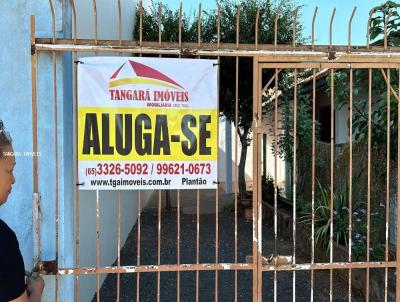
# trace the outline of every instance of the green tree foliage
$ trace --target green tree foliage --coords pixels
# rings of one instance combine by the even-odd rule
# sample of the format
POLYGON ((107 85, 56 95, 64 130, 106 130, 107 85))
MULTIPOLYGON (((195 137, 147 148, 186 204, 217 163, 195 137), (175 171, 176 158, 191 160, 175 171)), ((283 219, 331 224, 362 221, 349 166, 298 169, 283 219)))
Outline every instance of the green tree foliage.
MULTIPOLYGON (((253 63, 251 57, 240 57, 239 65, 238 121, 235 118, 235 96, 236 58, 220 57, 220 84, 219 93, 220 99, 219 106, 221 114, 234 123, 242 146, 239 167, 239 192, 242 197, 245 193, 246 188, 245 181, 245 164, 248 147, 251 141, 253 90, 253 63)), ((240 8, 240 43, 255 44, 255 24, 257 7, 259 9, 259 44, 271 44, 274 40, 274 23, 277 6, 276 1, 268 0, 241 0, 239 4, 240 8)), ((220 24, 220 43, 236 43, 236 29, 237 7, 236 2, 231 0, 220 0, 221 13, 220 24)), ((278 44, 288 44, 292 42, 294 13, 296 6, 294 0, 280 2, 280 17, 278 23, 279 30, 278 39, 278 44)), ((162 25, 162 42, 178 42, 179 17, 179 10, 174 11, 166 5, 162 5, 161 21, 162 25)), ((217 9, 208 11, 202 11, 201 18, 201 43, 217 43, 217 9)), ((159 6, 155 3, 149 11, 143 10, 143 41, 158 41, 158 34, 159 6)), ((193 15, 183 14, 182 19, 182 43, 197 42, 198 15, 194 13, 193 15)), ((134 39, 139 41, 139 10, 137 10, 134 39)), ((302 43, 301 33, 303 28, 301 24, 297 22, 297 42, 302 43)), ((263 85, 274 72, 270 70, 263 73, 263 85)))
MULTIPOLYGON (((304 193, 311 177, 311 160, 310 160, 312 144, 312 127, 313 123, 312 116, 312 101, 310 95, 310 84, 306 85, 297 85, 296 106, 296 137, 297 143, 294 147, 294 114, 295 110, 294 103, 294 74, 292 69, 290 73, 280 75, 280 79, 279 89, 282 93, 278 96, 278 109, 280 116, 277 138, 272 147, 272 152, 275 152, 275 142, 277 149, 277 155, 285 161, 289 166, 291 172, 290 175, 291 183, 293 183, 294 155, 294 148, 296 148, 297 161, 296 161, 297 197, 301 199, 300 202, 306 197, 304 193)), ((275 109, 275 99, 269 100, 265 97, 266 105, 266 113, 273 117, 275 109)), ((310 70, 298 70, 298 82, 310 76, 310 70)), ((319 123, 315 121, 316 138, 318 137, 319 129, 319 123)), ((271 132, 272 136, 274 131, 272 128, 271 132)), ((274 122, 272 117, 271 122, 274 122)))
POLYGON ((396 46, 400 45, 400 33, 398 27, 400 22, 400 18, 399 14, 397 10, 400 8, 399 4, 393 1, 387 1, 387 2, 375 8, 375 12, 371 18, 370 35, 370 39, 373 45, 383 45, 384 27, 385 21, 390 13, 391 15, 390 19, 388 23, 387 34, 387 41, 389 46, 396 46))
MULTIPOLYGON (((390 105, 390 154, 392 159, 397 158, 397 126, 396 128, 398 118, 397 109, 397 100, 392 91, 389 95, 389 104, 387 92, 388 84, 386 80, 388 76, 388 69, 372 69, 371 74, 372 91, 371 106, 371 129, 372 147, 382 148, 386 147, 387 137, 388 113, 388 105, 390 105)), ((368 105, 368 95, 369 71, 365 69, 357 69, 353 71, 353 83, 352 87, 353 99, 353 114, 352 125, 354 138, 365 142, 368 138, 368 122, 369 116, 368 105)), ((370 34, 371 44, 377 46, 384 46, 384 28, 385 20, 391 15, 388 22, 387 33, 387 40, 388 46, 400 46, 400 33, 398 29, 400 22, 400 17, 398 13, 400 5, 392 1, 388 1, 375 9, 371 19, 370 34)), ((350 88, 350 79, 349 70, 340 70, 335 72, 334 76, 335 94, 335 109, 339 109, 349 104, 350 88)), ((390 84, 393 89, 398 89, 399 75, 397 69, 390 69, 390 84)), ((328 93, 330 93, 330 76, 327 79, 328 87, 328 93)))

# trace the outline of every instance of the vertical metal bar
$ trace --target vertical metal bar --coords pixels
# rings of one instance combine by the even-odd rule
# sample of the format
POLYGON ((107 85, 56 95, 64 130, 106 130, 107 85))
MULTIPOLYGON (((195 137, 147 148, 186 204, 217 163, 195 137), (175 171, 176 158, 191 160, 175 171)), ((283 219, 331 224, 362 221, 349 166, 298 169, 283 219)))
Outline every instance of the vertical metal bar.
MULTIPOLYGON (((278 254, 277 248, 278 240, 278 221, 277 208, 278 198, 277 169, 277 165, 278 149, 277 145, 278 129, 278 69, 275 68, 275 106, 274 111, 275 109, 274 124, 274 257, 275 255, 274 261, 274 265, 277 266, 276 257, 278 254)), ((274 270, 274 302, 278 301, 277 300, 277 272, 278 271, 274 270)))
POLYGON ((259 8, 258 6, 256 11, 255 28, 255 49, 258 50, 258 37, 259 21, 259 8))
MULTIPOLYGON (((119 268, 121 264, 120 258, 121 244, 121 192, 119 189, 118 194, 118 230, 117 251, 117 264, 119 268)), ((118 0, 117 5, 118 3, 118 29, 119 45, 122 45, 122 21, 121 4, 121 0, 118 0)), ((120 273, 117 273, 117 302, 121 301, 120 300, 120 273)), ((122 52, 118 55, 122 56, 122 52)))
POLYGON ((197 32, 198 36, 198 47, 200 47, 201 43, 201 19, 202 13, 201 8, 202 10, 201 2, 199 3, 198 16, 198 28, 197 32))
MULTIPOLYGON (((57 96, 57 74, 56 53, 54 50, 52 53, 53 75, 53 91, 54 99, 53 103, 54 117, 54 149, 55 171, 55 251, 55 258, 58 259, 58 247, 59 249, 58 240, 59 235, 58 232, 59 231, 58 224, 58 209, 59 205, 58 184, 58 119, 57 96)), ((54 44, 56 43, 55 24, 55 15, 52 0, 49 0, 52 18, 52 43, 54 44)), ((59 278, 57 273, 55 276, 55 300, 58 301, 58 294, 59 278)))
MULTIPOLYGON (((179 23, 178 36, 179 48, 181 48, 182 44, 182 1, 180 1, 179 18, 179 23)), ((180 54, 179 57, 181 57, 180 54)))
MULTIPOLYGON (((121 264, 120 258, 121 244, 121 192, 119 189, 118 194, 118 232, 117 253, 117 264, 119 268, 121 264)), ((118 29, 119 45, 122 45, 122 25, 121 0, 118 0, 118 29)), ((117 302, 121 301, 120 300, 120 273, 117 273, 117 302)), ((119 53, 120 56, 122 56, 122 53, 119 53)))
POLYGON ((387 50, 387 27, 390 17, 391 19, 392 13, 390 12, 386 18, 385 20, 384 27, 384 49, 387 50))
POLYGON ((257 194, 256 193, 257 202, 256 206, 257 212, 256 211, 257 225, 257 245, 258 249, 257 258, 257 270, 258 278, 257 276, 258 286, 258 301, 262 301, 262 248, 262 213, 261 174, 261 140, 262 118, 262 109, 260 88, 260 83, 262 83, 262 68, 258 67, 258 73, 256 87, 256 97, 257 123, 256 127, 257 129, 255 139, 256 137, 256 175, 255 180, 256 186, 255 186, 257 194))
MULTIPOLYGON (((76 44, 77 38, 77 30, 76 19, 76 15, 75 2, 74 0, 70 0, 71 4, 72 11, 73 23, 73 36, 74 44, 76 44)), ((73 53, 76 54, 76 52, 73 53)))
POLYGON ((100 208, 99 201, 99 191, 97 188, 96 193, 96 294, 97 302, 100 302, 100 280, 99 275, 97 271, 100 266, 100 249, 99 245, 100 233, 100 211, 99 206, 100 208))
MULTIPOLYGON (((333 205, 334 183, 333 179, 334 175, 333 168, 334 170, 334 112, 334 70, 332 67, 331 72, 331 126, 330 149, 330 264, 333 264, 333 210, 334 212, 333 205)), ((330 301, 332 301, 333 295, 332 291, 333 283, 333 271, 334 270, 330 269, 330 276, 329 281, 330 287, 329 291, 330 301)))
MULTIPOLYGON (((293 222, 292 220, 293 226, 293 264, 296 264, 296 221, 297 217, 296 213, 297 207, 296 199, 297 179, 297 171, 296 167, 297 163, 297 77, 298 77, 297 73, 297 69, 295 69, 294 72, 294 114, 293 145, 293 190, 292 194, 293 198, 293 222)), ((297 272, 293 271, 292 288, 293 302, 297 301, 296 300, 296 273, 297 272)))
POLYGON ((356 5, 353 9, 349 22, 348 29, 348 51, 350 51, 351 47, 351 34, 352 26, 351 28, 353 18, 356 10, 357 9, 356 5))
MULTIPOLYGON (((178 188, 177 193, 177 264, 180 265, 180 191, 178 188)), ((181 50, 182 44, 182 1, 180 1, 179 18, 179 26, 178 33, 179 47, 181 50)), ((177 274, 177 301, 179 302, 180 300, 180 271, 178 271, 177 274)), ((179 55, 180 59, 181 55, 179 55)))
MULTIPOLYGON (((218 264, 219 262, 219 193, 218 184, 217 187, 215 191, 216 193, 215 201, 216 221, 216 227, 215 234, 216 238, 215 243, 215 263, 218 264)), ((215 301, 218 301, 218 270, 216 270, 215 273, 215 301)), ((219 129, 219 125, 217 125, 217 130, 220 130, 219 129)), ((216 132, 219 133, 218 131, 216 132)))
MULTIPOLYGON (((118 191, 118 232, 117 237, 118 235, 117 242, 117 266, 120 267, 121 265, 121 252, 120 254, 121 248, 121 191, 118 191)), ((120 273, 117 273, 117 301, 119 302, 120 300, 120 273)))
MULTIPOLYGON (((121 4, 121 0, 118 0, 118 30, 119 36, 118 34, 119 40, 119 45, 122 45, 122 15, 121 10, 122 12, 121 4)), ((122 55, 122 53, 119 54, 122 55)))
MULTIPOLYGON (((77 183, 79 182, 78 169, 78 149, 77 151, 78 141, 77 131, 78 127, 78 114, 77 91, 77 64, 73 64, 73 92, 74 97, 73 102, 75 117, 74 140, 75 138, 75 179, 77 183)), ((78 268, 80 259, 79 242, 79 191, 77 186, 75 186, 75 251, 74 268, 78 268)), ((76 13, 75 4, 74 0, 71 0, 71 4, 73 21, 73 36, 74 44, 76 44, 77 36, 76 13)), ((74 282, 74 301, 79 301, 79 275, 75 273, 74 282)), ((73 61, 77 61, 77 52, 73 52, 73 61)))
MULTIPOLYGON (((234 237, 235 235, 234 242, 234 260, 237 264, 238 254, 237 250, 238 246, 238 228, 237 224, 238 220, 237 218, 238 210, 237 206, 238 200, 237 201, 238 189, 238 179, 237 162, 238 158, 237 153, 238 149, 237 140, 237 134, 235 131, 235 161, 234 180, 235 184, 234 191, 234 204, 235 202, 234 208, 235 222, 234 237)), ((236 57, 235 88, 235 127, 237 127, 238 119, 238 89, 239 83, 238 85, 239 77, 239 59, 240 58, 236 57)), ((235 270, 235 302, 237 301, 237 289, 238 279, 237 270, 235 270)), ((231 123, 230 119, 228 122, 231 123)))
MULTIPOLYGON (((159 266, 161 263, 161 190, 159 190, 158 199, 158 263, 159 266)), ((159 44, 160 49, 161 48, 162 40, 162 33, 161 29, 162 23, 162 1, 160 0, 159 4, 158 19, 159 44)), ((160 300, 160 271, 158 271, 157 274, 157 302, 161 301, 160 300)), ((161 54, 158 56, 161 57, 161 54)))
MULTIPOLYGON (((216 193, 216 254, 215 256, 217 264, 219 261, 218 249, 219 243, 218 235, 219 233, 218 223, 219 207, 219 189, 217 184, 216 193)), ((218 6, 217 27, 217 46, 219 49, 220 45, 220 28, 221 10, 219 2, 218 1, 218 6)), ((215 300, 218 301, 218 271, 216 271, 215 274, 215 300)), ((218 67, 217 79, 217 87, 221 86, 220 85, 220 68, 218 67)), ((219 103, 220 101, 219 96, 219 92, 217 95, 217 112, 219 112, 219 103)), ((219 66, 220 66, 220 56, 217 57, 218 62, 218 66, 219 66)), ((219 122, 217 125, 217 132, 219 132, 219 122)), ((217 140, 219 143, 219 139, 217 136, 217 140)), ((234 244, 237 244, 236 240, 234 244)), ((237 216, 237 211, 236 214, 237 216)))
MULTIPOLYGON (((118 30, 119 44, 121 47, 122 43, 122 13, 121 0, 118 0, 118 30)), ((119 52, 119 56, 121 56, 124 54, 120 53, 119 52)))
MULTIPOLYGON (((389 197, 390 185, 390 92, 390 69, 387 69, 387 82, 386 80, 387 88, 387 160, 386 165, 387 170, 386 199, 386 208, 385 231, 385 261, 388 262, 388 251, 389 223, 389 201, 390 195, 389 197)), ((384 49, 387 50, 387 37, 388 35, 387 30, 387 26, 390 19, 392 15, 392 12, 389 13, 385 20, 384 27, 384 49)), ((388 298, 387 287, 388 289, 388 270, 389 269, 385 268, 385 292, 384 290, 385 302, 386 302, 388 298)))
MULTIPOLYGON (((93 8, 94 24, 94 28, 95 44, 96 46, 98 43, 98 28, 97 11, 97 7, 96 0, 92 0, 93 8)), ((97 56, 97 52, 95 52, 96 57, 97 56)))
MULTIPOLYGON (((138 227, 137 228, 137 266, 140 266, 141 264, 140 244, 141 240, 141 190, 139 190, 138 193, 138 210, 137 208, 138 215, 138 219, 137 223, 138 227)), ((140 300, 140 274, 138 271, 137 275, 136 294, 136 301, 139 302, 140 300)))
MULTIPOLYGON (((157 252, 158 250, 157 263, 159 266, 161 263, 161 190, 159 190, 158 193, 158 234, 157 238, 158 246, 157 252)), ((161 301, 160 300, 160 271, 158 271, 157 274, 157 302, 161 301)))
MULTIPOLYGON (((197 205, 196 211, 197 215, 196 234, 196 263, 199 264, 200 262, 199 255, 200 257, 200 191, 201 190, 197 189, 196 196, 196 207, 197 205)), ((198 9, 197 32, 197 44, 199 48, 201 44, 201 23, 202 7, 200 1, 198 9)), ((196 270, 196 301, 199 301, 199 272, 200 271, 196 270)), ((215 300, 217 300, 218 290, 218 275, 216 271, 215 276, 215 300)), ((216 231, 216 260, 218 253, 218 244, 217 246, 218 238, 218 232, 216 231)), ((218 225, 218 218, 216 218, 216 229, 217 231, 218 225)), ((200 58, 200 56, 197 57, 200 58)))
MULTIPOLYGON (((37 53, 36 49, 31 52, 31 56, 32 88, 32 124, 33 132, 32 130, 33 138, 33 152, 36 153, 38 149, 37 132, 37 72, 37 53)), ((33 157, 33 190, 36 194, 38 191, 38 162, 37 157, 33 157)), ((35 44, 35 16, 31 14, 30 19, 30 31, 31 47, 33 48, 35 44)))
POLYGON ((296 24, 298 12, 299 11, 299 7, 296 7, 295 14, 294 12, 293 28, 293 38, 292 43, 293 51, 296 47, 296 30, 297 22, 296 24))
POLYGON ((236 46, 237 50, 239 48, 240 34, 240 5, 237 5, 237 9, 236 22, 236 46))
MULTIPOLYGON (((215 191, 216 196, 215 199, 216 223, 215 236, 215 263, 217 264, 219 261, 219 189, 217 184, 217 187, 215 191)), ((198 45, 200 48, 201 40, 201 1, 199 4, 199 8, 198 31, 198 45)), ((218 302, 218 282, 219 278, 218 270, 216 270, 215 273, 215 295, 214 300, 218 302)), ((220 18, 219 20, 220 15, 219 14, 218 21, 218 47, 219 45, 219 37, 220 31, 219 24, 220 18)), ((220 80, 220 76, 219 69, 218 70, 217 78, 218 86, 216 87, 219 87, 220 80)), ((218 92, 217 108, 217 112, 219 112, 219 94, 218 92)), ((219 123, 217 123, 217 133, 219 133, 219 123)), ((218 57, 218 63, 220 63, 220 57, 218 57)), ((219 138, 217 135, 217 142, 219 142, 219 138)))
POLYGON ((219 2, 218 4, 218 8, 217 25, 217 48, 221 47, 220 46, 220 26, 221 12, 221 8, 219 2))
MULTIPOLYGON (((312 108, 312 199, 311 201, 312 205, 311 209, 312 213, 312 226, 311 233, 312 231, 311 241, 312 239, 311 246, 311 263, 314 264, 315 262, 315 158, 316 154, 315 150, 316 130, 316 73, 314 68, 313 71, 313 77, 312 108)), ((311 301, 312 302, 314 301, 314 270, 311 270, 311 301)))
MULTIPOLYGON (((253 194, 253 226, 252 224, 253 230, 253 266, 252 270, 253 276, 252 275, 253 294, 252 292, 253 298, 253 302, 258 302, 258 285, 256 281, 257 279, 257 268, 258 270, 257 263, 258 260, 257 255, 257 236, 256 217, 254 204, 255 194, 253 194)), ((254 57, 253 60, 253 120, 256 120, 255 106, 257 98, 256 96, 257 92, 257 84, 256 86, 258 64, 257 57, 254 57)), ((254 141, 253 146, 253 168, 257 164, 255 156, 254 157, 256 147, 254 141)), ((238 178, 236 181, 236 187, 239 187, 238 178)), ((253 178, 257 177, 253 169, 253 171, 253 178)), ((237 155, 236 157, 235 167, 237 167, 237 155)), ((238 126, 236 123, 235 127, 237 132, 238 126)), ((253 128, 255 124, 253 121, 253 128)), ((234 140, 237 142, 237 139, 234 140)), ((236 119, 237 113, 235 117, 236 119)))
POLYGON ((274 42, 275 50, 277 50, 277 46, 278 38, 277 34, 278 32, 278 21, 281 7, 279 5, 278 7, 275 15, 274 26, 274 42))
MULTIPOLYGON (((370 260, 370 225, 371 227, 370 220, 370 215, 371 187, 371 138, 372 134, 371 129, 371 118, 372 112, 371 114, 372 102, 372 71, 371 67, 368 71, 368 156, 368 165, 367 170, 368 168, 367 187, 367 236, 366 259, 368 263, 370 260)), ((366 273, 366 301, 369 302, 369 284, 370 270, 371 269, 367 268, 366 273)))
MULTIPOLYGON (((333 210, 334 212, 333 205, 333 199, 334 189, 333 187, 334 183, 333 179, 334 175, 333 176, 334 160, 334 102, 334 69, 331 69, 331 136, 330 145, 331 149, 330 160, 330 215, 330 263, 333 264, 333 210)), ((330 298, 329 298, 331 302, 333 298, 333 291, 332 293, 333 285, 333 271, 334 270, 330 269, 330 276, 329 280, 330 284, 329 294, 330 298)), ((333 22, 336 10, 336 8, 334 8, 331 18, 330 23, 330 49, 332 49, 332 32, 333 22)))
MULTIPOLYGON (((234 239, 234 260, 237 264, 238 254, 238 250, 237 252, 238 244, 238 235, 237 230, 238 232, 237 224, 238 220, 237 219, 237 200, 238 188, 237 151, 237 133, 235 130, 235 168, 234 172, 235 182, 235 187, 234 191, 235 197, 235 214, 234 220, 235 218, 234 234, 235 238, 234 239)), ((239 89, 239 57, 236 57, 235 78, 235 127, 238 127, 238 111, 239 89)), ((239 36, 240 26, 240 7, 238 4, 237 8, 236 29, 236 47, 239 48, 240 34, 239 36)), ((238 273, 236 269, 235 271, 234 297, 234 301, 237 302, 237 297, 238 273)), ((256 37, 257 35, 257 29, 256 31, 256 37)))
POLYGON ((315 41, 315 21, 318 9, 318 6, 316 6, 314 12, 312 22, 312 50, 314 50, 315 44, 314 45, 315 41))
POLYGON ((37 263, 40 259, 39 256, 41 249, 40 239, 41 237, 40 235, 41 217, 40 203, 41 197, 39 193, 33 193, 33 208, 32 212, 33 212, 32 216, 33 230, 33 263, 37 263))
MULTIPOLYGON (((30 41, 32 49, 31 56, 31 62, 32 84, 32 131, 33 151, 36 155, 38 149, 37 134, 37 53, 34 48, 35 40, 35 16, 31 14, 30 19, 30 41)), ((38 160, 35 155, 32 160, 33 162, 33 190, 34 194, 38 194, 38 160)), ((38 224, 37 235, 37 244, 38 244, 36 253, 39 261, 41 257, 41 247, 40 224, 38 224)), ((39 201, 36 207, 40 206, 39 201)))
MULTIPOLYGON (((54 158, 56 167, 55 168, 55 208, 55 221, 56 227, 55 242, 55 246, 56 252, 55 257, 58 261, 59 249, 59 224, 58 226, 59 218, 58 212, 59 210, 59 198, 58 185, 59 183, 58 178, 59 174, 58 159, 58 121, 57 114, 58 116, 57 103, 56 77, 56 55, 54 51, 53 56, 54 80, 54 111, 55 123, 54 121, 55 127, 55 153, 54 158)), ((55 276, 55 297, 56 302, 58 301, 59 281, 58 272, 55 276)))
MULTIPOLYGON (((397 228, 396 233, 396 259, 397 263, 396 272, 396 297, 398 301, 400 294, 400 207, 398 203, 400 199, 400 153, 397 151, 397 216, 396 214, 397 219, 396 224, 397 228)), ((397 145, 397 150, 400 150, 400 119, 397 118, 397 145)), ((398 70, 399 77, 398 82, 399 87, 398 90, 398 96, 400 100, 400 70, 398 70)), ((400 115, 400 102, 398 102, 397 110, 398 110, 397 114, 400 115)))
POLYGON ((367 27, 367 42, 366 44, 368 50, 370 47, 370 28, 372 19, 372 15, 376 12, 376 8, 374 8, 370 10, 368 22, 367 27))
POLYGON ((330 23, 330 47, 328 48, 332 49, 333 45, 332 44, 332 34, 333 22, 336 11, 336 8, 334 8, 331 18, 330 23))
MULTIPOLYGON (((253 235, 253 271, 252 269, 253 274, 252 278, 253 288, 253 302, 258 302, 258 282, 257 284, 258 276, 258 247, 257 224, 257 213, 256 209, 257 203, 256 196, 257 192, 254 192, 253 197, 253 231, 252 229, 253 235)), ((258 67, 259 69, 257 57, 253 57, 253 116, 254 114, 253 121, 253 130, 256 125, 257 121, 256 109, 258 88, 257 81, 258 83, 258 67)), ((253 167, 257 167, 256 150, 256 140, 253 143, 253 167)), ((253 168, 253 179, 256 179, 256 172, 253 168)), ((237 125, 234 126, 238 127, 237 125)))
MULTIPOLYGON (((349 219, 349 227, 348 225, 349 230, 348 237, 349 235, 348 258, 349 264, 352 260, 352 217, 353 213, 352 202, 352 163, 353 157, 352 140, 352 135, 353 129, 352 131, 353 108, 353 71, 350 67, 349 74, 350 79, 349 106, 349 219)), ((352 271, 349 267, 348 274, 348 298, 351 302, 352 294, 352 286, 351 288, 352 280, 352 271)))
MULTIPOLYGON (((385 262, 388 262, 389 258, 389 246, 388 242, 389 236, 389 209, 390 203, 389 205, 390 197, 390 131, 390 127, 391 119, 390 115, 391 109, 391 100, 390 81, 391 79, 390 70, 388 67, 387 72, 387 130, 387 149, 386 172, 386 207, 385 230, 385 262)), ((385 302, 388 300, 388 269, 389 268, 385 267, 385 302)))
MULTIPOLYGON (((200 216, 199 211, 200 213, 199 206, 200 202, 199 189, 197 189, 196 192, 196 264, 199 264, 199 254, 200 246, 199 248, 200 242, 199 234, 200 226, 200 216)), ((196 302, 200 301, 199 300, 199 272, 200 271, 196 270, 196 302)))
POLYGON ((142 46, 143 34, 143 5, 142 0, 140 0, 139 5, 139 44, 140 48, 142 46))
MULTIPOLYGON (((158 26, 159 42, 159 46, 161 49, 162 37, 162 33, 161 29, 162 21, 162 1, 159 2, 158 21, 158 26)), ((161 54, 158 56, 161 57, 161 54)))
POLYGON ((55 33, 55 16, 54 9, 53 5, 52 0, 49 0, 49 2, 52 18, 52 43, 54 44, 56 40, 55 33))
MULTIPOLYGON (((177 264, 180 265, 180 191, 178 188, 177 193, 177 264)), ((177 301, 179 302, 180 300, 180 271, 178 271, 177 274, 177 301)))

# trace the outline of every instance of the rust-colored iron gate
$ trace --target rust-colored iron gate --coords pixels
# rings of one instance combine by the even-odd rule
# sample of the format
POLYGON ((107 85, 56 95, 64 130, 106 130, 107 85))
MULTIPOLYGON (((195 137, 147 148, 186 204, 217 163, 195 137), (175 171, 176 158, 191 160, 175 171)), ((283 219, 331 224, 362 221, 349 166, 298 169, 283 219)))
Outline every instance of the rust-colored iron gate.
MULTIPOLYGON (((118 257, 116 266, 100 266, 99 238, 100 222, 98 197, 96 201, 96 267, 82 267, 80 263, 80 229, 79 196, 76 188, 75 223, 75 267, 58 267, 55 271, 55 296, 58 301, 58 278, 63 275, 73 275, 75 280, 75 301, 79 301, 79 277, 83 275, 96 275, 96 298, 100 301, 100 274, 117 274, 117 300, 120 301, 120 274, 136 274, 136 294, 129 299, 140 301, 140 274, 157 273, 157 293, 153 300, 159 301, 163 294, 160 290, 160 274, 166 272, 177 272, 176 297, 180 301, 181 275, 189 271, 196 273, 196 292, 192 300, 199 300, 199 272, 205 271, 214 272, 214 300, 225 300, 218 293, 219 285, 218 276, 221 271, 234 272, 233 298, 236 302, 243 295, 254 301, 265 300, 265 278, 270 271, 273 275, 272 295, 275 301, 279 299, 277 273, 290 272, 293 281, 284 285, 292 290, 293 301, 296 301, 296 272, 308 271, 310 280, 310 300, 316 295, 314 287, 317 271, 329 271, 329 300, 335 299, 333 288, 333 273, 337 271, 347 271, 348 299, 352 299, 353 278, 352 271, 363 269, 367 273, 362 291, 367 301, 371 295, 369 275, 371 269, 384 269, 384 298, 388 300, 390 288, 395 287, 395 293, 400 293, 400 274, 396 274, 396 284, 389 284, 388 269, 400 270, 400 236, 396 238, 395 250, 391 258, 389 246, 389 225, 397 222, 389 221, 390 197, 389 192, 390 162, 390 152, 387 152, 387 184, 384 221, 385 225, 385 243, 384 260, 371 261, 370 253, 371 211, 371 156, 371 104, 374 95, 372 91, 372 70, 380 70, 386 82, 388 112, 397 110, 390 107, 392 94, 396 99, 397 105, 400 97, 399 87, 391 87, 391 70, 398 72, 400 65, 400 49, 387 46, 387 25, 390 15, 385 22, 385 43, 383 47, 375 46, 355 47, 351 46, 351 22, 354 12, 349 23, 349 42, 347 46, 314 46, 314 24, 317 9, 312 23, 312 45, 296 45, 296 11, 294 17, 292 45, 278 45, 278 29, 279 9, 276 14, 274 31, 275 44, 258 44, 259 9, 256 14, 255 44, 240 44, 239 25, 240 7, 237 8, 236 44, 220 43, 220 9, 218 9, 216 43, 206 44, 200 41, 201 23, 201 5, 199 9, 198 43, 183 43, 181 34, 182 4, 180 9, 179 42, 162 42, 161 16, 159 22, 159 42, 142 41, 142 6, 140 2, 140 37, 139 41, 98 40, 96 1, 93 1, 94 39, 88 40, 78 39, 76 32, 76 14, 74 1, 72 1, 73 39, 56 39, 54 8, 49 0, 53 21, 53 36, 49 38, 35 38, 35 18, 31 16, 33 145, 34 152, 38 152, 37 131, 37 86, 38 52, 52 52, 54 81, 53 85, 54 95, 57 96, 56 74, 57 52, 72 52, 75 61, 79 52, 106 53, 169 56, 226 57, 236 58, 235 102, 236 109, 234 125, 238 123, 239 88, 239 60, 243 57, 253 58, 253 128, 252 223, 251 250, 249 257, 241 257, 238 248, 238 166, 234 167, 234 198, 233 203, 234 227, 233 262, 220 262, 219 247, 219 188, 215 193, 215 244, 206 248, 213 249, 214 262, 201 263, 199 255, 200 243, 199 197, 201 192, 197 190, 196 227, 196 263, 181 263, 180 255, 181 235, 186 231, 181 225, 180 209, 182 192, 178 191, 176 204, 177 250, 176 264, 162 264, 160 260, 161 245, 161 192, 158 192, 158 209, 157 262, 150 265, 141 265, 141 214, 139 209, 137 227, 137 264, 129 266, 121 265, 120 256, 121 203, 120 192, 118 196, 118 257), (369 103, 367 148, 368 174, 368 190, 366 198, 367 230, 366 261, 356 261, 352 254, 353 238, 352 233, 353 215, 348 215, 348 242, 344 242, 348 248, 347 259, 334 262, 334 201, 335 95, 334 73, 339 70, 347 71, 350 90, 348 102, 349 121, 353 120, 353 80, 354 70, 363 69, 368 71, 366 92, 369 103), (283 92, 279 90, 279 74, 285 69, 293 80, 293 98, 291 108, 293 115, 293 162, 291 191, 292 209, 291 225, 293 253, 280 256, 277 248, 280 205, 278 198, 278 152, 276 143, 273 148, 273 164, 267 163, 274 175, 274 199, 271 206, 265 210, 273 213, 273 227, 267 228, 268 233, 273 233, 274 251, 269 259, 264 256, 263 241, 266 236, 263 232, 262 169, 262 139, 266 129, 265 123, 270 123, 274 138, 279 136, 280 99, 283 92), (330 98, 329 183, 329 258, 327 262, 314 260, 317 248, 316 241, 315 216, 318 209, 315 164, 318 154, 316 148, 316 136, 317 74, 326 69, 326 77, 331 77, 330 98), (312 217, 310 228, 310 261, 297 261, 298 255, 306 251, 296 249, 297 241, 308 239, 300 237, 296 228, 298 219, 297 206, 297 134, 298 90, 300 74, 306 70, 311 73, 308 83, 311 87, 310 109, 312 113, 311 174, 310 180, 311 194, 309 201, 312 217), (242 280, 237 276, 240 271, 251 272, 252 287, 247 289, 245 293, 238 293, 242 280), (263 109, 265 101, 263 97, 268 88, 273 92, 269 94, 269 103, 273 103, 272 122, 268 121, 263 109), (262 78, 265 69, 273 69, 273 75, 264 88, 262 78)), ((353 129, 350 121, 347 134, 349 147, 349 195, 348 212, 352 213, 353 129)), ((390 132, 399 127, 391 122, 388 113, 387 133, 387 145, 381 147, 390 149, 390 132)), ((34 192, 38 193, 38 161, 34 157, 34 192)), ((58 195, 56 195, 56 255, 58 255, 58 195)), ((77 109, 76 80, 76 64, 72 67, 74 71, 74 104, 77 109)), ((238 138, 234 138, 234 163, 238 162, 238 138)), ((121 38, 121 3, 117 1, 119 16, 119 35, 121 38)), ((55 125, 57 129, 57 102, 55 98, 55 125)), ((58 162, 56 152, 55 157, 55 169, 57 178, 58 162)), ((332 14, 330 36, 332 42, 332 25, 335 12, 332 14)), ((141 191, 137 196, 140 210, 141 191)), ((400 214, 400 208, 396 206, 397 218, 400 214)), ((398 167, 395 177, 400 180, 398 167)), ((38 258, 40 261, 40 242, 38 258)), ((57 147, 57 130, 55 143, 57 147)), ((397 234, 400 227, 397 223, 397 234)))

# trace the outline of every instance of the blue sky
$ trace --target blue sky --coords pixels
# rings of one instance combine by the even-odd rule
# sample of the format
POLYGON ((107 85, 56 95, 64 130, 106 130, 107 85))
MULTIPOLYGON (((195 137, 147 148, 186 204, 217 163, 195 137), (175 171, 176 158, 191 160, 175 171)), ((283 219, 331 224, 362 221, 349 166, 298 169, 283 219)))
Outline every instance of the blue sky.
MULTIPOLYGON (((297 3, 304 6, 301 12, 301 21, 305 27, 304 34, 311 37, 311 27, 314 8, 318 5, 318 12, 316 20, 315 32, 316 44, 329 44, 329 25, 332 12, 336 6, 336 12, 333 27, 333 44, 347 45, 348 41, 348 24, 353 8, 357 5, 357 9, 353 19, 352 34, 352 45, 366 45, 366 36, 368 16, 370 9, 375 6, 382 4, 383 0, 340 0, 335 1, 329 0, 297 0, 297 3)), ((183 0, 183 7, 185 11, 192 11, 198 9, 199 0, 183 0)), ((202 9, 208 9, 215 8, 216 4, 216 0, 202 0, 202 9)), ((178 8, 181 0, 164 0, 163 2, 174 8, 178 8)))

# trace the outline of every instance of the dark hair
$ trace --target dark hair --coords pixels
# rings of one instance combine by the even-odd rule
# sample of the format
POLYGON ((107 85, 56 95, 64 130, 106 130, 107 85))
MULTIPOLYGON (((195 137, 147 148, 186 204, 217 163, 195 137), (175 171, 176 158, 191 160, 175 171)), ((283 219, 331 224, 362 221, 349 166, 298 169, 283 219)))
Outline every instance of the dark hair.
POLYGON ((3 156, 3 152, 5 147, 13 145, 12 144, 12 139, 10 135, 5 129, 4 124, 2 120, 0 120, 0 158, 4 157, 3 156))

